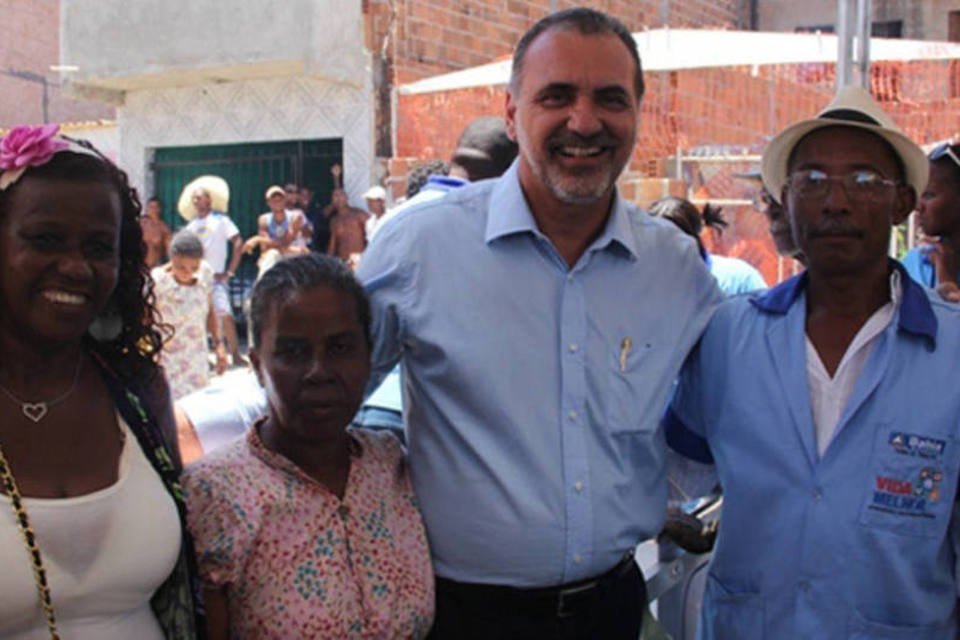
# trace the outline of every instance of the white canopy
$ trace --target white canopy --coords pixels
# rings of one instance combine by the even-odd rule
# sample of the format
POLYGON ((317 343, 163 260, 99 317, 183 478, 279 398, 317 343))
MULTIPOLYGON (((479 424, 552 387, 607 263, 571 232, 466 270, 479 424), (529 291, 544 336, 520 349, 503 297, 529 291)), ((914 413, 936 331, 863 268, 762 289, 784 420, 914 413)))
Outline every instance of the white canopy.
MULTIPOLYGON (((833 62, 837 60, 838 42, 835 34, 678 29, 667 28, 634 33, 644 71, 664 71, 727 66, 833 62)), ((509 81, 511 60, 503 60, 404 84, 397 89, 401 95, 428 93, 475 87, 504 85, 509 81)), ((870 57, 872 61, 888 61, 960 59, 960 44, 940 42, 896 39, 870 38, 870 57)))

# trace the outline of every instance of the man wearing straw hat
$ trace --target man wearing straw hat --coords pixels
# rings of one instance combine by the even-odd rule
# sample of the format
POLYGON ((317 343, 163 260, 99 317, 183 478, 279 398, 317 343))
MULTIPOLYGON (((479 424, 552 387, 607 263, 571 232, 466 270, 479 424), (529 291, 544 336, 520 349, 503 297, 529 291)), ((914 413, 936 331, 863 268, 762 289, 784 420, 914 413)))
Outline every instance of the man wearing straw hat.
POLYGON ((681 374, 678 391, 665 420, 668 443, 680 452, 705 462, 715 460, 724 493, 724 513, 703 602, 701 636, 708 639, 761 638, 791 639, 888 638, 957 638, 957 485, 960 468, 960 378, 956 374, 956 355, 960 350, 960 309, 917 285, 887 253, 892 226, 907 218, 927 180, 928 166, 922 151, 900 132, 865 89, 848 86, 815 118, 791 125, 772 140, 762 159, 763 184, 784 203, 796 241, 807 259, 805 272, 760 296, 728 300, 718 310, 681 374))
POLYGON ((236 225, 224 212, 227 208, 229 200, 229 190, 225 180, 216 176, 200 176, 185 186, 178 203, 178 212, 190 222, 185 228, 199 237, 204 247, 204 257, 214 270, 213 302, 218 317, 223 324, 223 331, 234 366, 243 363, 246 359, 240 354, 233 314, 229 299, 229 281, 234 275, 241 259, 242 238, 236 225), (231 247, 229 266, 225 268, 227 261, 227 245, 231 247))

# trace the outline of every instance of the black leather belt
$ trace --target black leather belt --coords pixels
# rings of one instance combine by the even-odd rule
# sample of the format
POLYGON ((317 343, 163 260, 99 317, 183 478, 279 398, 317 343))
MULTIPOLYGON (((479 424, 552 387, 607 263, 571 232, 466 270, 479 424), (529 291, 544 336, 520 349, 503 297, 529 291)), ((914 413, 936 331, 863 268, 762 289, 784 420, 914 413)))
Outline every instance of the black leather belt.
MULTIPOLYGON (((489 607, 522 607, 530 612, 537 611, 542 615, 560 618, 567 618, 585 612, 615 584, 635 571, 642 583, 642 577, 631 553, 627 553, 618 564, 606 572, 598 576, 554 587, 532 588, 520 588, 508 586, 458 582, 440 577, 436 579, 437 589, 471 598, 482 598, 489 607)), ((646 603, 639 602, 637 606, 642 606, 646 603)))

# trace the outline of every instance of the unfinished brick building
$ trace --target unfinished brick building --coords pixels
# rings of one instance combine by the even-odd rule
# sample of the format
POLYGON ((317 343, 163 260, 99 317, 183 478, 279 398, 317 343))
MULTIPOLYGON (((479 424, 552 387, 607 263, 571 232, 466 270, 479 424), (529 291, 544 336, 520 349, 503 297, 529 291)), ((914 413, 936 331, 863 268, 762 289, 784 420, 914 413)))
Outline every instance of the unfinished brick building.
MULTIPOLYGON (((669 16, 670 30, 659 29, 663 3, 608 3, 601 7, 618 15, 640 36, 640 51, 646 70, 647 92, 642 105, 638 144, 631 163, 620 182, 623 195, 644 205, 669 193, 722 204, 731 227, 721 236, 708 231, 704 241, 712 251, 744 258, 758 267, 770 283, 791 275, 798 266, 777 256, 767 234, 765 221, 750 203, 757 187, 735 176, 753 170, 767 141, 780 129, 821 109, 835 89, 836 40, 831 36, 734 32, 749 21, 748 3, 668 3, 678 11, 669 16), (701 31, 680 30, 683 23, 696 25, 701 31)), ((502 113, 510 47, 534 17, 524 12, 534 3, 495 3, 497 11, 462 14, 450 6, 462 7, 464 3, 435 3, 428 6, 417 2, 406 5, 405 23, 393 25, 398 40, 391 59, 384 53, 394 79, 392 111, 380 110, 394 120, 382 122, 382 132, 393 136, 377 149, 389 150, 388 179, 399 187, 408 168, 418 160, 448 157, 463 126, 477 116, 502 113), (477 58, 467 50, 481 47, 501 63, 423 80, 443 59, 454 59, 464 65, 477 58), (421 28, 431 35, 425 40, 400 36, 404 27, 419 35, 421 28)), ((960 132, 960 49, 955 45, 877 41, 870 83, 874 93, 909 135, 923 144, 960 132)))
MULTIPOLYGON (((451 82, 441 76, 507 60, 519 36, 541 15, 576 4, 567 0, 290 0, 279 14, 270 2, 248 2, 244 15, 225 15, 222 3, 211 0, 170 0, 160 3, 107 0, 51 0, 40 3, 0 0, 6 36, 0 44, 0 126, 45 119, 60 122, 112 117, 115 108, 60 96, 62 82, 109 97, 121 115, 112 131, 118 159, 146 193, 157 193, 163 183, 157 176, 158 155, 174 148, 186 153, 218 146, 227 154, 232 144, 330 143, 311 170, 279 168, 285 179, 304 180, 324 199, 330 187, 325 163, 339 161, 345 166, 346 189, 356 200, 373 180, 381 180, 400 194, 407 169, 416 160, 448 157, 461 127, 478 114, 502 114, 505 76, 451 82), (203 37, 184 38, 182 16, 187 9, 202 24, 219 24, 228 49, 195 46, 203 37), (235 33, 252 29, 258 34, 320 44, 263 48, 237 41, 235 33), (66 42, 82 72, 62 76, 50 70, 66 42), (102 48, 95 34, 108 27, 127 39, 102 48), (256 6, 274 17, 272 31, 248 18, 256 6), (133 56, 116 56, 126 43, 133 56)), ((786 274, 763 235, 763 221, 749 206, 751 186, 731 176, 748 169, 768 138, 787 123, 815 112, 833 91, 835 46, 822 41, 818 55, 789 61, 768 59, 781 43, 755 45, 748 56, 722 62, 723 54, 762 33, 741 30, 770 27, 792 31, 813 23, 827 25, 833 20, 828 0, 811 1, 805 23, 768 24, 784 3, 777 0, 600 0, 584 3, 618 16, 640 37, 648 90, 642 106, 640 138, 633 160, 620 185, 627 197, 643 203, 670 192, 721 202, 733 225, 720 239, 705 239, 722 252, 743 256, 758 265, 770 282, 786 274), (657 39, 674 42, 668 60, 662 59, 657 39), (722 41, 713 39, 718 32, 736 39, 722 41)), ((931 51, 875 57, 873 89, 910 135, 924 143, 958 131, 958 53, 948 45, 931 43, 931 51)), ((927 0, 904 4, 925 9, 904 15, 903 36, 925 37, 919 26, 953 20, 959 0, 927 0)), ((244 233, 252 233, 263 185, 237 183, 234 214, 244 233)), ((896 2, 877 4, 877 18, 888 22, 898 18, 896 2)), ((162 195, 173 197, 180 179, 172 176, 162 195)))

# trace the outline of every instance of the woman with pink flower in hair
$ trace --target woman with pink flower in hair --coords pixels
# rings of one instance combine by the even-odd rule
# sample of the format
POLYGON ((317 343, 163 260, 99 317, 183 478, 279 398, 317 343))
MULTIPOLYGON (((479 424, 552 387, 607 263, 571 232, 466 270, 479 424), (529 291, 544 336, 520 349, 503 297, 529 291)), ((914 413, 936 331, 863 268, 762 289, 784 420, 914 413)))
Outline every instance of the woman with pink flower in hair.
POLYGON ((59 134, 56 126, 14 128, 0 140, 0 569, 0 640, 52 637, 80 640, 202 638, 191 542, 183 527, 184 509, 178 483, 179 463, 169 392, 157 360, 163 343, 146 268, 139 221, 140 204, 124 173, 87 143, 59 134))

